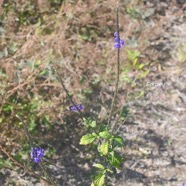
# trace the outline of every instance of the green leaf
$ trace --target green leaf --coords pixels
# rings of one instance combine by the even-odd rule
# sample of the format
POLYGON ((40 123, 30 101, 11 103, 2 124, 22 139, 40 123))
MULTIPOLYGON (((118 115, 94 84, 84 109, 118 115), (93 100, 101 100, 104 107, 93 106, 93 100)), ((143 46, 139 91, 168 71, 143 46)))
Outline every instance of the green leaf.
POLYGON ((137 77, 137 79, 140 79, 145 77, 149 74, 150 70, 148 69, 140 73, 137 77))
POLYGON ((133 66, 135 67, 137 65, 138 59, 139 58, 135 58, 133 62, 133 66))
POLYGON ((98 168, 99 169, 104 170, 105 168, 103 165, 94 163, 93 166, 94 167, 98 168))
POLYGON ((83 136, 82 137, 80 141, 80 145, 86 145, 92 143, 97 137, 98 136, 94 133, 92 134, 87 134, 83 136))
POLYGON ((4 161, 4 165, 9 167, 12 168, 13 167, 12 162, 8 159, 4 161))
POLYGON ((107 139, 111 138, 111 134, 107 131, 102 131, 104 132, 100 132, 99 135, 101 137, 105 139, 107 139))
POLYGON ((114 136, 113 139, 113 146, 116 147, 122 147, 124 144, 123 138, 119 136, 114 136))
POLYGON ((28 131, 32 132, 36 129, 37 125, 34 118, 32 117, 29 119, 31 120, 28 126, 28 131))
POLYGON ((91 123, 91 118, 84 118, 83 116, 83 124, 89 126, 90 121, 91 123))
MULTIPOLYGON (((127 52, 126 56, 127 54, 127 59, 132 62, 134 61, 134 59, 139 57, 140 56, 140 52, 136 50, 134 51, 132 51, 128 49, 125 51, 127 52)), ((136 62, 137 62, 137 61, 136 60, 136 62)))
POLYGON ((95 128, 97 124, 96 125, 96 121, 92 121, 90 124, 91 127, 94 128, 95 128))
POLYGON ((123 159, 115 152, 113 152, 115 151, 111 152, 107 158, 110 164, 115 167, 119 167, 123 159))
POLYGON ((96 121, 92 121, 91 118, 83 118, 84 124, 87 126, 91 126, 89 127, 95 128, 97 126, 96 121))
POLYGON ((112 173, 113 175, 114 172, 110 169, 106 169, 106 171, 112 173))
POLYGON ((8 105, 3 105, 2 109, 4 110, 2 111, 12 111, 13 110, 13 106, 11 105, 10 105, 6 104, 8 105))
POLYGON ((130 79, 127 75, 123 74, 122 73, 121 80, 128 83, 132 82, 131 81, 131 77, 130 79))
POLYGON ((108 142, 104 142, 100 145, 99 150, 100 154, 103 155, 107 155, 108 153, 108 149, 109 145, 108 142))
POLYGON ((106 124, 101 124, 100 127, 99 131, 102 132, 106 130, 107 126, 106 124))
POLYGON ((141 65, 140 63, 137 67, 140 71, 145 65, 143 62, 141 65))
POLYGON ((93 182, 94 186, 103 186, 105 182, 105 174, 101 173, 100 173, 96 175, 93 182))
POLYGON ((45 70, 43 70, 39 73, 42 77, 42 75, 47 75, 47 70, 43 69, 45 70))
POLYGON ((124 106, 120 111, 119 117, 123 120, 126 119, 127 115, 128 116, 130 112, 129 106, 124 106))

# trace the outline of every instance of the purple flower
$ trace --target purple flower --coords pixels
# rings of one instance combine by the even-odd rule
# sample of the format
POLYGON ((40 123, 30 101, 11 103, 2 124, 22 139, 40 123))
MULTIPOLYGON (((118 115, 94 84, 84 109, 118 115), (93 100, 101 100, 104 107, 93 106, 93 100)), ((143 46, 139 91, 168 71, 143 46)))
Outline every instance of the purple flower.
POLYGON ((41 160, 41 159, 44 155, 44 149, 42 149, 35 147, 37 148, 32 148, 32 150, 30 154, 31 158, 31 160, 32 158, 35 163, 39 163, 41 160))
POLYGON ((124 46, 125 42, 124 44, 124 40, 120 40, 120 45, 124 46))
POLYGON ((115 32, 114 35, 116 37, 118 37, 118 32, 115 32))
POLYGON ((79 110, 83 110, 83 106, 80 104, 76 105, 78 106, 72 105, 74 106, 70 106, 70 110, 75 111, 77 111, 77 107, 79 110))
POLYGON ((114 47, 118 49, 118 48, 122 48, 120 47, 125 45, 123 44, 125 44, 123 39, 122 41, 119 37, 119 36, 118 32, 115 32, 114 35, 115 36, 114 43, 114 47))

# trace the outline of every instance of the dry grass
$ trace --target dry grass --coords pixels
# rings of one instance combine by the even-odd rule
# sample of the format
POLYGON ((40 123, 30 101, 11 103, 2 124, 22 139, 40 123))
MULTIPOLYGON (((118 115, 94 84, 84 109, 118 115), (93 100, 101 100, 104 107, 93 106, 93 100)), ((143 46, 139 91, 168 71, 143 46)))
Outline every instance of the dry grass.
MULTIPOLYGON (((22 127, 15 118, 15 114, 20 113, 20 107, 17 106, 17 102, 29 105, 28 111, 22 110, 22 116, 27 121, 34 113, 38 128, 36 134, 36 139, 39 140, 43 134, 44 141, 57 149, 57 155, 59 158, 63 157, 64 168, 69 169, 58 179, 65 180, 68 175, 73 175, 75 180, 79 180, 86 185, 88 182, 86 176, 82 178, 80 177, 86 175, 83 164, 87 159, 88 153, 83 155, 78 152, 69 146, 69 139, 76 146, 82 150, 78 145, 78 141, 83 131, 77 116, 70 113, 68 108, 70 103, 66 95, 51 68, 53 64, 58 69, 66 87, 73 96, 75 103, 82 103, 85 107, 85 115, 91 113, 97 116, 99 120, 104 120, 108 113, 114 89, 116 74, 116 53, 113 47, 113 34, 115 30, 115 1, 98 1, 90 0, 86 2, 79 0, 72 3, 62 3, 56 10, 52 9, 52 5, 39 4, 35 7, 33 2, 17 1, 11 3, 7 14, 6 12, 7 8, 0 9, 1 15, 1 23, 0 32, 2 32, 0 44, 1 53, 0 74, 0 91, 2 119, 0 125, 1 134, 0 135, 1 143, 11 153, 16 154, 21 147, 20 140, 23 144, 26 139, 22 127), (31 13, 21 25, 17 18, 21 19, 20 14, 24 10, 30 10, 31 13), (41 118, 48 115, 52 124, 51 129, 47 129, 41 118), (8 111, 2 110, 6 105, 10 105, 13 109, 8 111), (33 104, 37 104, 37 108, 32 110, 33 104), (67 161, 68 156, 75 162, 67 161), (43 6, 47 9, 41 12, 43 6), (76 176, 75 170, 80 170, 76 176), (77 168, 79 163, 82 169, 77 168)), ((184 15, 178 5, 173 1, 162 4, 154 4, 149 0, 146 6, 140 1, 127 2, 121 3, 120 12, 120 36, 125 39, 127 49, 140 51, 141 55, 139 59, 141 63, 149 62, 148 68, 152 71, 148 76, 149 79, 156 80, 156 76, 160 75, 164 80, 174 77, 185 70, 184 64, 178 63, 185 60, 185 41, 181 39, 185 36, 185 23, 172 26, 182 15, 181 23, 184 19, 184 15), (137 10, 137 7, 141 11, 141 15, 138 11, 134 19, 133 12, 129 13, 129 10, 137 10), (177 9, 176 13, 172 12, 175 7, 177 9), (152 12, 145 14, 151 8, 152 12)), ((128 103, 133 106, 134 98, 130 99, 128 95, 145 89, 148 101, 154 102, 161 96, 162 100, 169 104, 168 98, 174 103, 178 101, 177 97, 168 96, 166 91, 172 91, 167 89, 160 93, 144 86, 148 79, 140 79, 137 83, 138 87, 133 87, 128 83, 121 81, 116 111, 128 103)), ((148 130, 148 126, 144 124, 149 116, 144 114, 146 111, 139 113, 145 117, 140 120, 134 106, 133 112, 137 114, 136 121, 142 123, 142 130, 148 130)), ((129 142, 130 136, 134 137, 136 134, 141 139, 142 133, 138 132, 138 127, 127 127, 121 130, 132 130, 133 134, 127 135, 129 142)), ((125 49, 121 51, 121 71, 125 66, 127 62, 125 49)), ((137 153, 132 146, 130 150, 123 153, 134 154, 138 159, 141 155, 137 146, 137 153)), ((143 173, 148 177, 152 177, 156 174, 149 167, 149 173, 143 172, 143 168, 135 169, 143 173)), ((131 78, 135 78, 138 73, 137 69, 130 72, 131 78)), ((161 183, 156 180, 147 180, 146 183, 161 183)), ((146 161, 148 167, 152 166, 151 158, 146 161)), ((130 157, 126 163, 126 167, 130 168, 130 157)), ((73 179, 69 179, 68 185, 74 185, 73 179)), ((158 148, 156 144, 152 143, 150 148, 158 148)), ((156 122, 156 118, 149 119, 150 123, 156 122)), ((184 90, 185 83, 179 85, 184 90)), ((145 105, 139 104, 140 110, 145 105)), ((161 134, 159 138, 166 137, 161 134)), ((122 181, 117 184, 123 185, 122 181)), ((156 130, 157 126, 152 129, 156 130)), ((61 161, 54 160, 58 163, 61 161)), ((162 175, 167 178, 167 175, 162 175)), ((168 184, 165 180, 165 185, 168 184)))

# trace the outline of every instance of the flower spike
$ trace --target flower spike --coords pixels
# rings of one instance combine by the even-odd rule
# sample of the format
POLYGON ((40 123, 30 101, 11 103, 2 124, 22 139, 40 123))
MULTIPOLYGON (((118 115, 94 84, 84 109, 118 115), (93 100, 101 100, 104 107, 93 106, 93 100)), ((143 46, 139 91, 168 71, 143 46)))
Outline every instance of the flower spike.
POLYGON ((32 148, 32 150, 30 154, 31 158, 35 163, 39 163, 44 155, 44 149, 40 149, 36 147, 37 148, 32 148))

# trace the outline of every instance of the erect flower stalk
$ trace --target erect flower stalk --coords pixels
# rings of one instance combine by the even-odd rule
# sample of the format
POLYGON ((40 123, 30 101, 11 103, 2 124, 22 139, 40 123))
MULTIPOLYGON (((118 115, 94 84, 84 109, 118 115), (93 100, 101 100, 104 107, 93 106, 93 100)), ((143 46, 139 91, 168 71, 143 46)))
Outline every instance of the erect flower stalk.
POLYGON ((114 46, 117 50, 117 78, 116 82, 114 95, 111 106, 111 110, 109 115, 107 128, 111 127, 110 126, 112 116, 115 103, 117 94, 118 92, 119 77, 120 71, 119 73, 120 67, 120 50, 121 46, 125 45, 124 44, 124 40, 120 40, 119 27, 119 18, 118 13, 119 15, 119 8, 118 3, 117 1, 116 14, 116 32, 114 34, 115 38, 114 42, 114 46))

